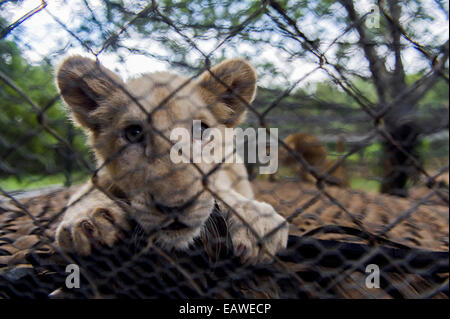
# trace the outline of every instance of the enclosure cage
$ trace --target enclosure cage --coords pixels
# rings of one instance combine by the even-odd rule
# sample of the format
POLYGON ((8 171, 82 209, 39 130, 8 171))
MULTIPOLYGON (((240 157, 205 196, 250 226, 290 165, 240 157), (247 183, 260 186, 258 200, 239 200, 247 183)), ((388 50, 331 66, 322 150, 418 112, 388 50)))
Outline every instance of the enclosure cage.
POLYGON ((449 298, 449 226, 448 1, 350 0, 329 1, 251 0, 141 1, 111 0, 47 1, 0 0, 0 298, 449 298), (195 145, 195 119, 203 138, 209 129, 238 127, 249 134, 240 142, 244 162, 229 163, 224 160, 237 152, 237 146, 209 166, 192 159, 191 152, 181 164, 170 162, 175 141, 168 135, 175 127, 188 128, 190 144, 195 145), (276 170, 261 174, 273 162, 276 170), (265 137, 262 143, 252 143, 251 138, 265 137))

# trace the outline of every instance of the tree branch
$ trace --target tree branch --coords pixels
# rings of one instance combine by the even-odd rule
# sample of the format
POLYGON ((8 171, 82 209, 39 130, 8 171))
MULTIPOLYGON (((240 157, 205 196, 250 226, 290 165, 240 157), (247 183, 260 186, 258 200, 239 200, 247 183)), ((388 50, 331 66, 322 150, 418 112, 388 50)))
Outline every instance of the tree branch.
POLYGON ((388 83, 386 80, 387 71, 383 60, 377 55, 373 41, 370 41, 368 37, 365 29, 363 25, 359 20, 358 15, 355 8, 352 0, 339 0, 346 10, 350 21, 354 24, 357 31, 359 35, 359 44, 363 50, 366 58, 369 62, 369 67, 372 74, 373 80, 378 93, 379 101, 382 105, 386 103, 386 93, 388 89, 388 83))
POLYGON ((387 0, 392 20, 388 20, 392 38, 392 42, 391 47, 393 49, 395 56, 395 66, 393 76, 391 79, 391 92, 395 93, 393 94, 390 95, 394 97, 396 92, 402 92, 406 88, 404 68, 403 66, 401 52, 402 51, 401 44, 401 31, 398 27, 401 14, 401 8, 399 4, 398 0, 387 0))
MULTIPOLYGON (((395 25, 395 28, 397 28, 406 40, 412 44, 414 48, 427 58, 430 62, 430 63, 434 63, 437 56, 429 52, 428 51, 425 47, 413 39, 412 39, 406 31, 400 24, 398 20, 395 20, 386 12, 381 4, 382 0, 378 0, 379 7, 387 21, 391 24, 395 25)), ((448 76, 442 72, 440 74, 448 83, 449 81, 448 76)))
POLYGON ((441 76, 445 68, 446 63, 449 57, 449 39, 441 46, 441 50, 442 58, 436 58, 436 62, 433 66, 432 72, 414 83, 411 87, 416 88, 405 97, 404 104, 411 104, 415 103, 421 99, 434 85, 441 76))

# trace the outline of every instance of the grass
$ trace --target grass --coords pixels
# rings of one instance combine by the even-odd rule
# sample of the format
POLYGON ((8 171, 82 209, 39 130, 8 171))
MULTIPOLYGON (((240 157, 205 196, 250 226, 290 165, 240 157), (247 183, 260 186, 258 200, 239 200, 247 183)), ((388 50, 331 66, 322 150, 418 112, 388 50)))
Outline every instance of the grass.
POLYGON ((350 186, 352 189, 365 191, 368 192, 378 192, 380 187, 380 182, 370 179, 368 179, 360 177, 355 177, 350 179, 350 186))
MULTIPOLYGON (((61 173, 59 174, 43 176, 37 175, 16 176, 12 176, 5 178, 0 179, 0 188, 7 191, 18 190, 29 190, 42 188, 52 186, 63 186, 66 181, 65 175, 61 173)), ((72 184, 76 184, 87 179, 86 175, 80 172, 72 174, 71 180, 72 184)))
MULTIPOLYGON (((41 176, 37 175, 17 176, 11 176, 6 178, 0 179, 0 188, 6 191, 19 190, 30 190, 53 186, 61 186, 65 185, 66 179, 63 174, 57 174, 53 175, 41 176)), ((379 182, 372 179, 368 179, 363 177, 354 177, 351 178, 350 183, 352 189, 373 192, 378 192, 380 184, 379 182)), ((80 172, 72 174, 71 184, 77 184, 86 180, 87 180, 87 174, 80 172)), ((289 177, 296 177, 295 172, 288 168, 284 167, 280 167, 280 176, 289 177)), ((269 177, 261 175, 258 177, 264 179, 269 177)))

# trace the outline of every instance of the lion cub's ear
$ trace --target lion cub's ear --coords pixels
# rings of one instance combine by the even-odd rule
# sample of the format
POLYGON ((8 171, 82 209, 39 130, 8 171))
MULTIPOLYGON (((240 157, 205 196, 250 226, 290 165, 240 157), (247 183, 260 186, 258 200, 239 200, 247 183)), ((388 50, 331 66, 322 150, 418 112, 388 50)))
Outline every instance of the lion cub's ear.
POLYGON ((79 56, 73 56, 64 61, 57 72, 56 78, 58 86, 63 98, 69 107, 75 120, 82 126, 94 131, 100 128, 102 122, 106 122, 107 118, 102 118, 105 112, 100 112, 100 106, 102 101, 107 97, 119 89, 123 84, 122 80, 115 74, 111 71, 103 67, 95 61, 79 56))
POLYGON ((198 82, 200 93, 205 102, 212 111, 220 123, 224 124, 230 127, 240 124, 244 119, 247 105, 253 101, 256 90, 256 74, 253 68, 247 61, 239 59, 231 59, 223 62, 203 73, 198 82))

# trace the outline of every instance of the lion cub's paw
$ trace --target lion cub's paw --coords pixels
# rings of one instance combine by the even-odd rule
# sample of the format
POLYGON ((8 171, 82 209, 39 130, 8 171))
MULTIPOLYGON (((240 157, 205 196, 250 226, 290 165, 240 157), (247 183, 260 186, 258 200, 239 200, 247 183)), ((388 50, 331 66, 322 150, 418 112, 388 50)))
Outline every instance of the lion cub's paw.
POLYGON ((99 248, 103 246, 112 247, 117 240, 123 236, 124 232, 130 229, 125 213, 119 207, 97 207, 86 208, 73 207, 74 211, 70 211, 71 208, 67 211, 61 223, 56 230, 56 242, 61 250, 68 252, 73 252, 83 256, 89 255, 93 248, 99 248))
POLYGON ((243 262, 260 263, 266 263, 272 261, 271 255, 275 255, 279 251, 285 249, 287 245, 288 235, 288 224, 284 218, 276 212, 272 206, 266 203, 253 200, 240 205, 234 209, 246 220, 248 226, 234 214, 231 218, 230 227, 231 240, 233 244, 235 256, 240 256, 243 262), (262 245, 264 245, 265 249, 258 245, 258 240, 254 233, 249 229, 249 225, 253 229, 262 240, 262 245), (272 233, 275 228, 279 229, 272 233))

